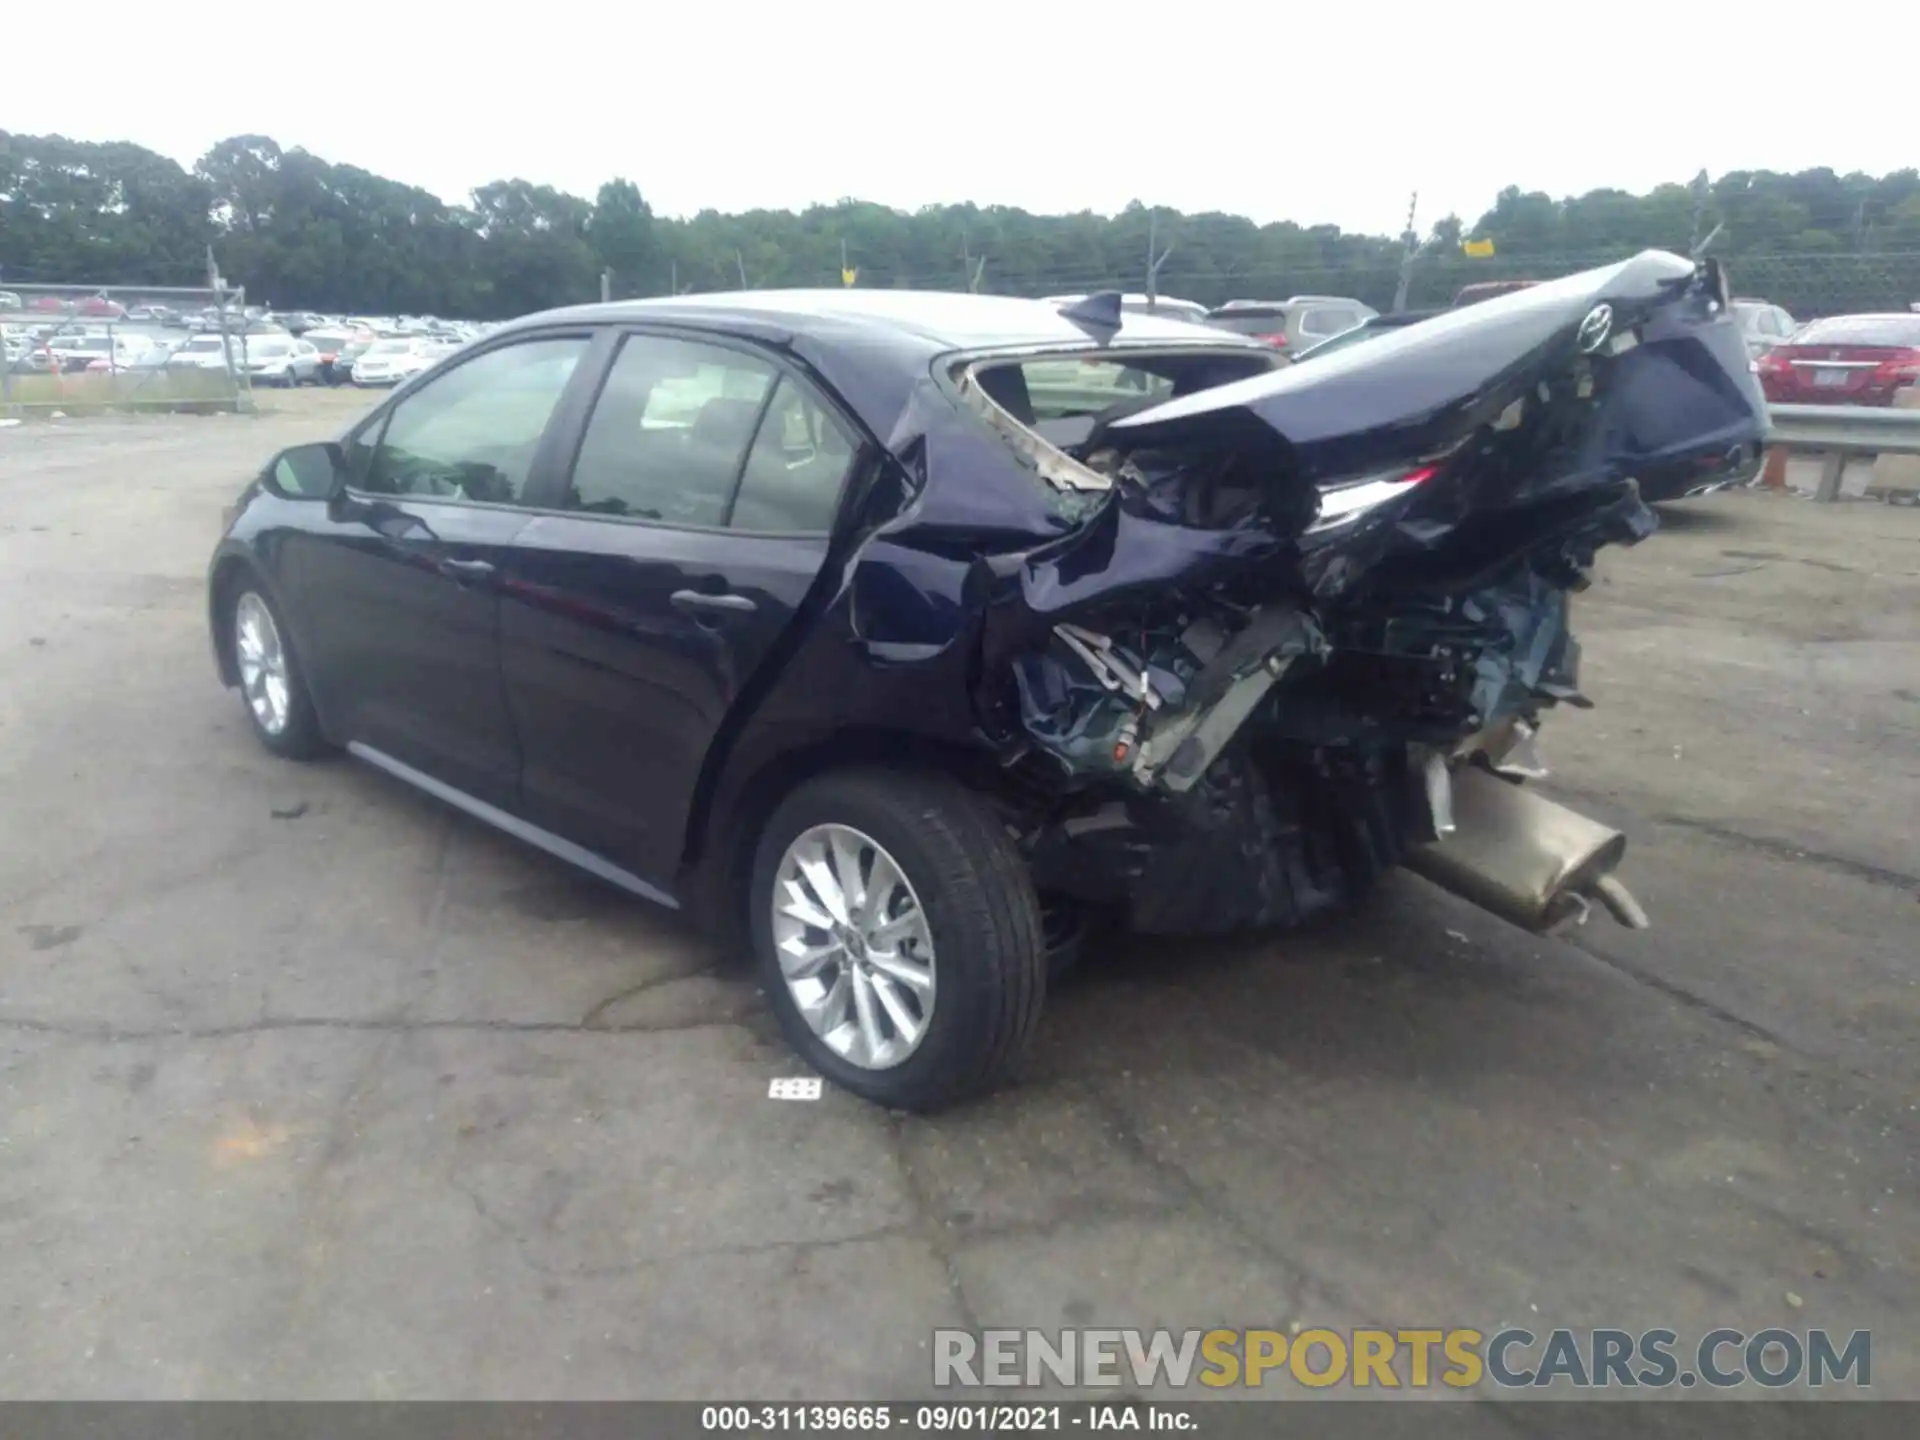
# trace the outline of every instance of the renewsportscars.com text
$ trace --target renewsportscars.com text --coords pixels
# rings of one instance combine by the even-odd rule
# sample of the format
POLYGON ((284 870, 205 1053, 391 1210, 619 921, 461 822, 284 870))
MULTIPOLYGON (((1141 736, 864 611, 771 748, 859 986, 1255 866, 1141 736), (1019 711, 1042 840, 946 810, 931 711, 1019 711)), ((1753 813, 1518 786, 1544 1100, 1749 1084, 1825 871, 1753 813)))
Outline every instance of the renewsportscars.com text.
POLYGON ((1386 1389, 1471 1388, 1485 1383, 1501 1389, 1610 1388, 1871 1387, 1871 1332, 1713 1329, 1688 1342, 1672 1329, 1554 1329, 1540 1334, 1511 1326, 1488 1333, 1468 1328, 1141 1331, 1128 1329, 934 1331, 932 1350, 933 1382, 940 1387, 1017 1388, 1043 1385, 1244 1388, 1284 1385, 1386 1389))

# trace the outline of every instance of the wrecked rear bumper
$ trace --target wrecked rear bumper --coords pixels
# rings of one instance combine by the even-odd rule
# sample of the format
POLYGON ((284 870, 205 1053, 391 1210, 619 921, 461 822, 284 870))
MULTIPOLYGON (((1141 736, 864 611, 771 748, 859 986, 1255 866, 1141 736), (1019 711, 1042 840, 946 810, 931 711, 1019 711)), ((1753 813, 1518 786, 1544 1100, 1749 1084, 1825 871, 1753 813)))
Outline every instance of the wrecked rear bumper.
POLYGON ((1295 925, 1356 906, 1385 872, 1399 865, 1521 927, 1541 934, 1584 922, 1595 904, 1628 928, 1646 928, 1649 919, 1616 873, 1626 853, 1626 836, 1526 788, 1519 772, 1533 763, 1507 764, 1479 750, 1466 759, 1416 747, 1339 756, 1304 755, 1273 744, 1235 747, 1179 794, 1100 796, 1033 834, 1028 857, 1039 888, 1120 913, 1130 928, 1148 934, 1218 934, 1295 925))
POLYGON ((938 420, 890 443, 915 485, 914 506, 885 531, 888 554, 911 554, 927 578, 874 570, 854 585, 855 630, 874 657, 905 666, 944 656, 964 670, 971 732, 1002 764, 1011 818, 1041 889, 1119 908, 1138 930, 1193 933, 1295 923, 1357 901, 1384 871, 1404 864, 1531 929, 1561 925, 1597 902, 1631 925, 1645 918, 1609 878, 1625 847, 1623 838, 1508 783, 1530 768, 1489 750, 1485 736, 1531 734, 1556 705, 1585 707, 1568 610, 1604 546, 1637 543, 1658 527, 1643 495, 1743 478, 1756 463, 1767 420, 1718 267, 1655 253, 1430 320, 1310 365, 1275 370, 1233 351, 1126 349, 1128 365, 1156 365, 1167 398, 1041 415, 1028 385, 995 382, 1035 356, 997 351, 955 358, 938 420))

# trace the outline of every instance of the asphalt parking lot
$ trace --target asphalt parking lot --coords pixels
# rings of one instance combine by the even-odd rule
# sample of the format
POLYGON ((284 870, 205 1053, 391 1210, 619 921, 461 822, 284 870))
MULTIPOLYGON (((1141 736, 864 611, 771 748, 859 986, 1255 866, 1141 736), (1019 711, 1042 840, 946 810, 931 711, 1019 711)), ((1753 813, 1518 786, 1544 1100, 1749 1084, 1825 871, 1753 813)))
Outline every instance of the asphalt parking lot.
POLYGON ((331 433, 368 395, 275 396, 266 415, 42 421, 0 431, 0 1265, 0 1397, 910 1397, 928 1390, 934 1326, 1493 1325, 1872 1329, 1875 1394, 1920 1398, 1920 908, 1920 510, 1738 493, 1676 507, 1661 535, 1607 556, 1576 613, 1595 710, 1555 715, 1542 736, 1558 794, 1632 833, 1625 875, 1655 919, 1645 934, 1594 921, 1567 940, 1537 940, 1406 876, 1367 915, 1283 940, 1122 947, 1056 995, 1022 1083, 979 1105, 928 1121, 892 1116, 835 1092, 814 1103, 769 1100, 769 1079, 798 1073, 741 966, 653 912, 349 761, 295 768, 268 757, 212 674, 201 583, 223 505, 274 448, 331 433))

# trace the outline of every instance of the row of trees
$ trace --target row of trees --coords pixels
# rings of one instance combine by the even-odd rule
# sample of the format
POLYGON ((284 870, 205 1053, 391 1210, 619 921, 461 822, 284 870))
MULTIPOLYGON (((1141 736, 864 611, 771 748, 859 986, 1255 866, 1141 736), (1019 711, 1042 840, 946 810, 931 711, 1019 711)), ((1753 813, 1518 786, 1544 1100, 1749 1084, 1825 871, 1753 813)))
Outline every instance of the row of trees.
MULTIPOLYGON (((592 298, 608 271, 616 294, 840 283, 843 255, 862 286, 969 287, 1011 293, 1071 292, 1110 284, 1142 289, 1151 245, 1170 252, 1157 274, 1161 291, 1202 301, 1311 291, 1354 294, 1383 307, 1391 300, 1408 239, 1214 213, 1184 215, 1132 205, 1118 215, 1037 215, 1013 208, 962 204, 904 212, 852 199, 806 209, 656 218, 635 183, 612 178, 589 200, 517 178, 491 182, 455 206, 422 189, 251 135, 218 142, 191 170, 132 143, 94 144, 0 132, 0 282, 196 284, 210 245, 228 278, 281 307, 496 317, 592 298)), ((1634 195, 1611 189, 1563 200, 1510 187, 1471 226, 1450 215, 1433 226, 1415 271, 1414 303, 1439 303, 1467 280, 1554 274, 1651 246, 1683 250, 1718 227, 1714 253, 1777 270, 1768 297, 1802 310, 1900 304, 1920 297, 1920 171, 1876 177, 1819 169, 1792 174, 1738 172, 1634 195), (1839 275, 1848 293, 1829 302, 1791 290, 1839 275), (1492 239, 1494 260, 1465 257, 1463 238, 1492 239)))

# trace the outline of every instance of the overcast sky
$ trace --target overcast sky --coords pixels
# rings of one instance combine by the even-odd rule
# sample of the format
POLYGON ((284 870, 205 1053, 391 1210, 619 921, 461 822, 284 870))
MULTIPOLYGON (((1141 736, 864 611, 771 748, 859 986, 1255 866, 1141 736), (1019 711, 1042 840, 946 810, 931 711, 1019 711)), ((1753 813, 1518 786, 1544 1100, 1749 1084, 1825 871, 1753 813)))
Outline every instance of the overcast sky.
POLYGON ((1218 3, 866 3, 609 3, 401 0, 188 7, 92 0, 80 10, 27 1, 0 28, 0 129, 135 141, 190 165, 216 139, 253 132, 458 199, 481 182, 516 175, 591 197, 601 180, 625 174, 661 214, 799 207, 849 196, 905 207, 969 200, 1050 212, 1118 209, 1131 200, 1386 233, 1399 231, 1410 191, 1419 190, 1422 226, 1451 210, 1470 223, 1509 182, 1563 196, 1607 185, 1637 191, 1699 171, 1820 166, 1879 173, 1920 162, 1910 77, 1920 48, 1920 5, 1913 0, 1851 0, 1845 5, 1467 0, 1445 5, 1218 3))

